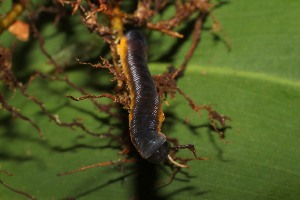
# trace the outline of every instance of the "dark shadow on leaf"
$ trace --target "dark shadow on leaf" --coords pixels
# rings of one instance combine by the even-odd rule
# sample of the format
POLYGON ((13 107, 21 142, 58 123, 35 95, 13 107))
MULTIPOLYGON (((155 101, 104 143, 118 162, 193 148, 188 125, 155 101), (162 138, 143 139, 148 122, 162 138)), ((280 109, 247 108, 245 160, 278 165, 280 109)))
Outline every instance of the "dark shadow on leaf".
POLYGON ((135 199, 141 199, 150 200, 155 199, 159 200, 164 199, 160 193, 155 189, 158 177, 157 169, 156 165, 152 164, 147 161, 143 159, 139 159, 137 163, 136 162, 137 173, 135 177, 134 185, 135 189, 135 199))
POLYGON ((80 149, 91 149, 100 150, 111 149, 120 150, 120 146, 119 145, 117 146, 113 146, 109 144, 104 146, 93 146, 85 144, 75 144, 75 145, 68 147, 65 148, 57 146, 53 146, 55 147, 51 148, 55 151, 63 153, 64 152, 74 152, 80 149))
MULTIPOLYGON (((197 129, 207 129, 207 136, 208 136, 210 141, 212 145, 216 151, 217 153, 217 157, 220 161, 227 162, 229 161, 227 160, 225 160, 223 155, 224 153, 221 147, 217 144, 216 139, 217 138, 213 135, 217 133, 216 132, 212 126, 211 124, 207 123, 208 124, 196 125, 187 125, 187 126, 191 131, 193 134, 198 135, 199 135, 197 129)), ((220 129, 218 129, 224 133, 223 139, 225 139, 226 133, 225 135, 225 131, 228 129, 231 129, 231 126, 226 126, 224 127, 220 129)), ((221 140, 220 138, 217 139, 221 140)))
MULTIPOLYGON (((222 149, 217 143, 215 139, 215 136, 216 132, 210 123, 195 125, 187 123, 186 122, 184 119, 182 119, 172 112, 172 108, 167 108, 169 109, 165 112, 166 120, 167 122, 163 124, 165 125, 166 123, 167 127, 167 130, 169 130, 169 133, 167 133, 167 136, 171 136, 172 131, 172 127, 174 127, 174 124, 179 123, 183 124, 188 127, 191 133, 200 137, 205 132, 201 131, 201 135, 199 132, 199 130, 204 130, 206 129, 207 130, 207 134, 211 143, 217 152, 217 156, 219 160, 226 162, 228 161, 223 158, 223 155, 224 153, 222 149)), ((230 126, 226 126, 219 129, 219 130, 223 132, 223 139, 225 139, 226 134, 226 130, 233 128, 230 126)), ((180 138, 176 138, 179 140, 180 142, 180 138)))
POLYGON ((31 160, 35 159, 30 156, 19 155, 15 155, 12 153, 11 152, 7 152, 2 149, 0 153, 0 160, 3 161, 7 161, 20 162, 20 163, 28 161, 33 161, 31 160))
MULTIPOLYGON (((108 127, 110 127, 111 126, 113 122, 111 120, 111 116, 103 117, 98 116, 95 111, 92 111, 88 109, 86 109, 81 106, 77 106, 77 105, 70 102, 68 102, 66 106, 67 106, 72 109, 76 110, 83 114, 91 117, 95 120, 99 122, 99 125, 104 125, 108 127)), ((115 106, 113 105, 106 105, 110 107, 115 106)), ((97 112, 100 113, 100 112, 101 111, 97 112)), ((88 101, 87 99, 86 101, 88 101)), ((111 128, 113 128, 112 126, 111 128)))
MULTIPOLYGON (((184 26, 182 29, 178 31, 186 37, 183 39, 178 39, 174 44, 170 46, 169 51, 164 51, 167 53, 162 53, 158 59, 156 61, 169 63, 173 61, 174 61, 174 56, 177 54, 174 52, 178 52, 182 47, 187 40, 187 38, 189 38, 192 33, 194 29, 194 27, 195 19, 186 22, 185 28, 184 26)), ((164 42, 160 42, 156 41, 156 43, 161 44, 164 42)), ((183 57, 182 60, 184 59, 183 57)))
MULTIPOLYGON (((73 195, 73 198, 78 199, 88 195, 92 193, 98 192, 99 191, 105 187, 106 187, 117 182, 124 181, 124 179, 125 179, 133 175, 136 172, 130 172, 132 173, 128 173, 117 178, 109 180, 105 183, 88 190, 84 192, 80 193, 76 195, 73 195)), ((65 198, 61 198, 61 200, 64 200, 69 198, 67 197, 65 198)))
MULTIPOLYGON (((134 199, 153 200, 151 199, 164 200, 172 199, 173 196, 184 192, 189 192, 194 191, 199 189, 191 186, 183 187, 167 195, 163 193, 162 189, 169 186, 174 182, 183 182, 187 184, 189 183, 191 178, 196 178, 195 176, 191 176, 187 171, 181 170, 170 184, 165 184, 161 181, 164 181, 160 175, 159 171, 162 171, 167 174, 167 177, 170 178, 171 176, 167 169, 168 165, 155 165, 150 163, 146 160, 140 158, 135 165, 137 172, 135 176, 135 192, 134 199), (184 175, 184 178, 179 178, 178 176, 179 174, 184 175)), ((171 165, 171 170, 173 170, 172 167, 171 165)))
MULTIPOLYGON (((18 130, 13 122, 15 120, 8 116, 0 120, 1 127, 3 124, 2 130, 4 130, 4 132, 0 134, 1 139, 0 146, 1 144, 0 155, 0 160, 2 161, 23 163, 28 162, 35 162, 42 167, 45 167, 45 161, 34 156, 30 154, 27 154, 22 150, 17 147, 12 150, 12 148, 11 147, 21 142, 23 144, 37 144, 43 147, 49 148, 49 144, 45 141, 44 141, 36 135, 32 134, 32 135, 26 133, 26 131, 18 131, 18 130)), ((31 129, 34 130, 35 132, 35 129, 31 129)))
MULTIPOLYGON (((180 193, 186 193, 187 196, 192 196, 192 195, 197 188, 197 190, 200 188, 193 186, 188 186, 190 187, 185 187, 181 188, 169 193, 170 194, 165 195, 165 198, 163 199, 176 199, 176 196, 180 193)), ((204 195, 210 192, 208 191, 203 191, 201 192, 196 193, 199 194, 204 195)))

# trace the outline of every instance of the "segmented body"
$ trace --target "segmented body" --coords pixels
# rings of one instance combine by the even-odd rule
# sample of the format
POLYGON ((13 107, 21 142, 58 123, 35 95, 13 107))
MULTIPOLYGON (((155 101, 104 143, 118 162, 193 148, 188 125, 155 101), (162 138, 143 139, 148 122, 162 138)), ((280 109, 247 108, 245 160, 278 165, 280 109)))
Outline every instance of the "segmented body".
POLYGON ((147 46, 143 35, 137 31, 131 31, 122 37, 118 49, 118 54, 119 54, 123 71, 126 77, 131 101, 130 100, 129 121, 130 133, 132 142, 142 157, 154 163, 160 162, 166 159, 169 153, 170 149, 169 145, 166 141, 166 136, 160 132, 162 123, 164 119, 164 115, 162 109, 160 99, 147 65, 147 46))

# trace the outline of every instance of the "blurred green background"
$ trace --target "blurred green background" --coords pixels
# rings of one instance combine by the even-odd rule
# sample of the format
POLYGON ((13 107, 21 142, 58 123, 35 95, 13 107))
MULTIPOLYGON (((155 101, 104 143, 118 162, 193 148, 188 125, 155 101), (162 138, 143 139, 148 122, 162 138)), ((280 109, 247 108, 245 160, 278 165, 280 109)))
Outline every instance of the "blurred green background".
MULTIPOLYGON (((205 112, 200 115, 192 111, 185 100, 178 94, 175 99, 168 100, 169 106, 164 105, 166 119, 163 125, 163 132, 170 137, 175 137, 183 144, 191 143, 195 145, 199 154, 210 159, 203 161, 194 161, 189 163, 190 168, 183 170, 170 185, 159 190, 152 189, 155 184, 167 181, 172 172, 168 167, 155 166, 142 161, 124 165, 123 168, 112 166, 92 169, 66 176, 59 177, 55 174, 99 162, 120 159, 118 153, 120 149, 117 144, 108 145, 108 140, 91 137, 79 129, 72 130, 58 126, 52 122, 40 111, 38 107, 17 92, 10 91, 2 84, 0 88, 10 104, 20 109, 23 114, 28 116, 40 126, 45 136, 44 140, 40 139, 35 129, 28 123, 12 117, 6 110, 0 110, 0 170, 6 170, 15 175, 10 177, 2 173, 0 179, 17 189, 24 191, 40 199, 66 199, 70 197, 78 199, 180 199, 184 200, 195 199, 233 200, 238 199, 277 199, 296 200, 300 198, 300 138, 299 134, 300 106, 300 47, 300 23, 299 12, 300 4, 298 0, 281 1, 277 0, 253 1, 243 1, 231 0, 213 12, 222 27, 219 38, 210 32, 211 19, 206 23, 202 39, 189 65, 184 77, 179 80, 179 85, 198 105, 211 104, 218 112, 226 114, 232 118, 225 131, 226 144, 219 140, 219 136, 211 130, 205 112), (222 38, 231 45, 229 51, 222 38), (186 119, 190 121, 189 125, 183 123, 186 119)), ((105 47, 97 36, 91 34, 81 25, 78 17, 71 20, 61 21, 60 25, 54 26, 51 20, 40 22, 39 27, 46 41, 45 46, 59 63, 68 66, 67 74, 72 81, 93 94, 109 93, 114 86, 106 70, 92 69, 88 66, 76 65, 75 58, 83 60, 105 55, 105 47)), ((87 127, 98 132, 107 132, 110 127, 115 127, 114 134, 120 134, 128 123, 125 119, 120 121, 97 111, 89 100, 76 102, 64 98, 66 94, 81 95, 64 82, 52 81, 39 78, 29 87, 29 92, 44 102, 47 109, 59 116, 60 120, 69 122, 75 118, 81 118, 87 127)), ((51 71, 51 66, 45 56, 41 54, 38 41, 33 38, 27 43, 17 41, 7 32, 0 36, 1 45, 13 47, 14 55, 13 66, 15 74, 24 82, 34 70, 46 72, 51 71)), ((148 37, 150 68, 154 74, 163 73, 168 65, 178 66, 182 61, 192 41, 191 34, 179 48, 175 48, 177 40, 156 33, 148 37)), ((0 185, 0 199, 23 199, 25 198, 0 185)), ((181 157, 191 157, 190 152, 180 151, 181 157)), ((109 100, 99 99, 101 103, 109 103, 109 100)), ((125 116, 126 111, 117 107, 125 116)))

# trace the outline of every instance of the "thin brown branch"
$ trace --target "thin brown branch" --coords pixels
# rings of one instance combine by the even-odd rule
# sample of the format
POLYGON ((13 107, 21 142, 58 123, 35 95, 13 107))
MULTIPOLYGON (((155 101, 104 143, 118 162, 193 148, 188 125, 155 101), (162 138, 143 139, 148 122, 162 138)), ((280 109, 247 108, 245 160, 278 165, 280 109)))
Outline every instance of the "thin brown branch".
POLYGON ((38 133, 41 138, 45 138, 44 137, 41 130, 38 125, 34 122, 28 117, 27 117, 20 112, 14 107, 9 105, 2 94, 0 94, 0 101, 2 104, 2 108, 6 110, 12 114, 15 118, 19 118, 30 123, 38 132, 38 133))
POLYGON ((32 200, 37 200, 35 197, 23 191, 19 190, 16 189, 12 187, 0 179, 0 184, 1 184, 5 187, 12 191, 28 198, 32 200))

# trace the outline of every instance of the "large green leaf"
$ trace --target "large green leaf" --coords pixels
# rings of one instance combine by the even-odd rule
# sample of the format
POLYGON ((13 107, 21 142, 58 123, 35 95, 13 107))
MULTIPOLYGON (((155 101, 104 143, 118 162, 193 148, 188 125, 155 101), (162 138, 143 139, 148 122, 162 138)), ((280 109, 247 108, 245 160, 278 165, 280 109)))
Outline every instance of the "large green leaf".
MULTIPOLYGON (((233 118, 225 132, 225 143, 219 140, 218 135, 210 129, 205 111, 200 115, 192 111, 184 98, 179 95, 174 99, 168 100, 169 106, 164 106, 166 118, 163 127, 163 132, 170 137, 175 137, 183 144, 194 144, 199 154, 209 160, 189 162, 190 168, 183 170, 170 185, 159 190, 153 190, 153 182, 168 181, 171 171, 160 166, 154 166, 142 161, 123 165, 123 170, 115 166, 96 168, 66 176, 59 177, 55 174, 94 163, 120 159, 118 152, 122 149, 116 144, 107 147, 108 140, 89 136, 79 129, 71 130, 56 125, 40 112, 39 108, 18 93, 14 93, 4 90, 10 104, 18 108, 41 127, 45 136, 44 140, 40 139, 35 129, 26 122, 18 119, 14 121, 7 111, 1 111, 0 138, 0 169, 4 169, 15 175, 9 177, 2 173, 0 179, 17 189, 24 191, 35 196, 39 199, 65 199, 70 196, 79 199, 129 199, 133 197, 143 199, 269 199, 300 199, 300 147, 300 129, 297 123, 300 119, 300 72, 298 68, 300 63, 299 53, 300 33, 298 12, 300 5, 298 0, 284 2, 277 0, 256 1, 231 1, 214 12, 231 44, 232 48, 230 53, 222 42, 217 42, 208 31, 204 32, 201 44, 192 60, 184 77, 179 80, 179 86, 199 105, 210 104, 218 111, 233 118), (189 118, 189 124, 183 123, 189 118)), ((49 81, 40 78, 31 85, 29 92, 42 100, 51 112, 59 115, 61 121, 69 121, 74 118, 82 118, 90 129, 100 132, 107 132, 109 127, 115 127, 114 132, 121 133, 128 121, 118 121, 99 111, 88 101, 75 102, 65 99, 65 94, 81 95, 63 82, 49 81)), ((71 44, 78 40, 86 46, 93 46, 96 37, 90 42, 92 36, 83 28, 79 26, 72 37, 67 37, 66 33, 57 32, 51 24, 43 28, 46 39, 46 46, 51 53, 56 54, 56 59, 64 59, 74 51, 78 51, 78 46, 71 44), (85 36, 77 39, 76 34, 85 36)), ((44 63, 48 60, 40 54, 37 41, 27 44, 17 43, 15 66, 19 76, 24 78, 34 69, 47 71, 51 68, 44 63)), ((105 71, 81 66, 80 70, 73 70, 67 73, 71 80, 81 87, 87 87, 94 94, 110 91, 111 84, 105 71)), ((190 39, 176 52, 171 51, 173 63, 181 63, 189 46, 190 39)), ((20 195, 16 194, 1 186, 0 191, 0 199, 23 199, 20 195)), ((153 73, 161 73, 165 68, 166 64, 149 64, 153 73)), ((160 46, 156 47, 152 42, 149 50, 153 60, 157 60, 153 52, 160 52, 160 46)), ((92 53, 91 49, 83 50, 81 45, 80 53, 74 57, 84 58, 83 52, 92 53)), ((182 157, 191 157, 190 152, 180 151, 182 157)), ((10 37, 6 34, 0 38, 4 42, 11 44, 3 38, 10 37)), ((100 98, 99 102, 109 102, 100 98)), ((164 54, 166 47, 161 47, 164 54)))

